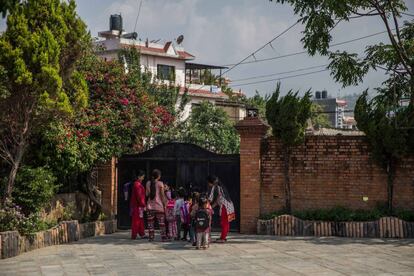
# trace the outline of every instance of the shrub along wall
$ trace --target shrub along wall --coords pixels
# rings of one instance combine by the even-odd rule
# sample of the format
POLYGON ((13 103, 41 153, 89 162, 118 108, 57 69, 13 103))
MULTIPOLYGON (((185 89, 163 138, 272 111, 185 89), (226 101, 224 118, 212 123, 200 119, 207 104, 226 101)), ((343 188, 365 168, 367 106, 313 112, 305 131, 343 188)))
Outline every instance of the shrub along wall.
MULTIPOLYGON (((378 204, 387 202, 387 192, 386 175, 383 170, 373 162, 364 136, 307 136, 305 143, 293 150, 290 170, 292 205, 292 210, 321 209, 342 206, 354 209, 368 209, 375 208, 378 204)), ((261 215, 279 210, 284 207, 283 145, 275 138, 271 137, 263 141, 261 160, 262 165, 261 205, 261 215)), ((404 160, 398 167, 394 187, 394 207, 414 210, 414 158, 404 160)))
POLYGON ((70 243, 88 237, 114 233, 117 229, 117 224, 116 220, 111 220, 107 221, 101 221, 79 224, 78 221, 66 221, 51 229, 44 231, 38 232, 28 236, 22 236, 16 231, 0 232, 0 259, 13 257, 25 252, 49 246, 70 243))

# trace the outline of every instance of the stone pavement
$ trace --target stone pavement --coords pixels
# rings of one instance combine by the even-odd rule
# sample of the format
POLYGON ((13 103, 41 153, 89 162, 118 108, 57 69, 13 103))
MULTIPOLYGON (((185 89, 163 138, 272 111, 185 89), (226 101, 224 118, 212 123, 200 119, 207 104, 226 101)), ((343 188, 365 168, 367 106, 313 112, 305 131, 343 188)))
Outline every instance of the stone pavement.
POLYGON ((111 235, 85 239, 72 244, 49 247, 23 254, 15 258, 0 260, 0 275, 188 275, 333 275, 414 275, 414 240, 349 239, 345 238, 288 238, 233 234, 227 244, 212 244, 209 250, 196 250, 185 242, 177 242, 165 243, 139 240, 133 241, 129 239, 129 232, 119 232, 111 235))

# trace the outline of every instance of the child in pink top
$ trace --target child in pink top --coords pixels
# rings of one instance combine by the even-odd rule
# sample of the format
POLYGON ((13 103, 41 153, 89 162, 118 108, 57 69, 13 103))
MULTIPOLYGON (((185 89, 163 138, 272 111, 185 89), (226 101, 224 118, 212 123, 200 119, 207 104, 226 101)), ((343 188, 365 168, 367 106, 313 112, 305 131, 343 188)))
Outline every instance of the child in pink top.
POLYGON ((168 232, 167 234, 168 238, 173 238, 177 237, 177 231, 176 216, 174 212, 175 201, 175 197, 174 193, 171 193, 169 197, 167 194, 168 201, 166 207, 165 213, 166 215, 166 219, 168 226, 168 232))

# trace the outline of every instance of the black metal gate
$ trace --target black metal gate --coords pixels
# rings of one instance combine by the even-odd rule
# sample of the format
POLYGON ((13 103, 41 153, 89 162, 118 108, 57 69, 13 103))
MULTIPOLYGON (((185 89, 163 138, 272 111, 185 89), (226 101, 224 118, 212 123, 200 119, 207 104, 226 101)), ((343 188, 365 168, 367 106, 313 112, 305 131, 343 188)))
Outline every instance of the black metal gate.
MULTIPOLYGON (((207 191, 206 177, 211 174, 218 176, 221 181, 227 188, 235 206, 236 214, 236 220, 231 223, 231 230, 238 231, 239 227, 240 193, 240 158, 238 154, 230 155, 225 155, 213 153, 193 144, 177 143, 165 143, 157 146, 143 153, 134 155, 124 155, 118 162, 118 226, 121 230, 130 228, 130 219, 128 209, 128 205, 124 198, 123 189, 123 185, 129 181, 133 172, 139 169, 145 170, 148 177, 153 169, 159 169, 162 173, 162 181, 167 182, 177 189, 179 187, 184 187, 187 191, 197 188, 202 191, 207 191)), ((213 227, 219 225, 218 209, 214 210, 213 227)))

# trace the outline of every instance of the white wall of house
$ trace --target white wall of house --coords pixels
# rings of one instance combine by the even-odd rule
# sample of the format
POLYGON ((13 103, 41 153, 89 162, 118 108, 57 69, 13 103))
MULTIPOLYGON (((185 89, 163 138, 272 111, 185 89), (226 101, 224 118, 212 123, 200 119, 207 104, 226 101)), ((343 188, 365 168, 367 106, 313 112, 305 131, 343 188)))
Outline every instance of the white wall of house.
MULTIPOLYGON (((164 57, 145 55, 147 54, 141 54, 140 61, 143 70, 151 73, 154 78, 153 80, 155 81, 157 76, 157 65, 166 65, 175 67, 175 84, 181 86, 185 86, 185 61, 181 60, 164 57)), ((166 80, 165 83, 169 83, 166 80)))

